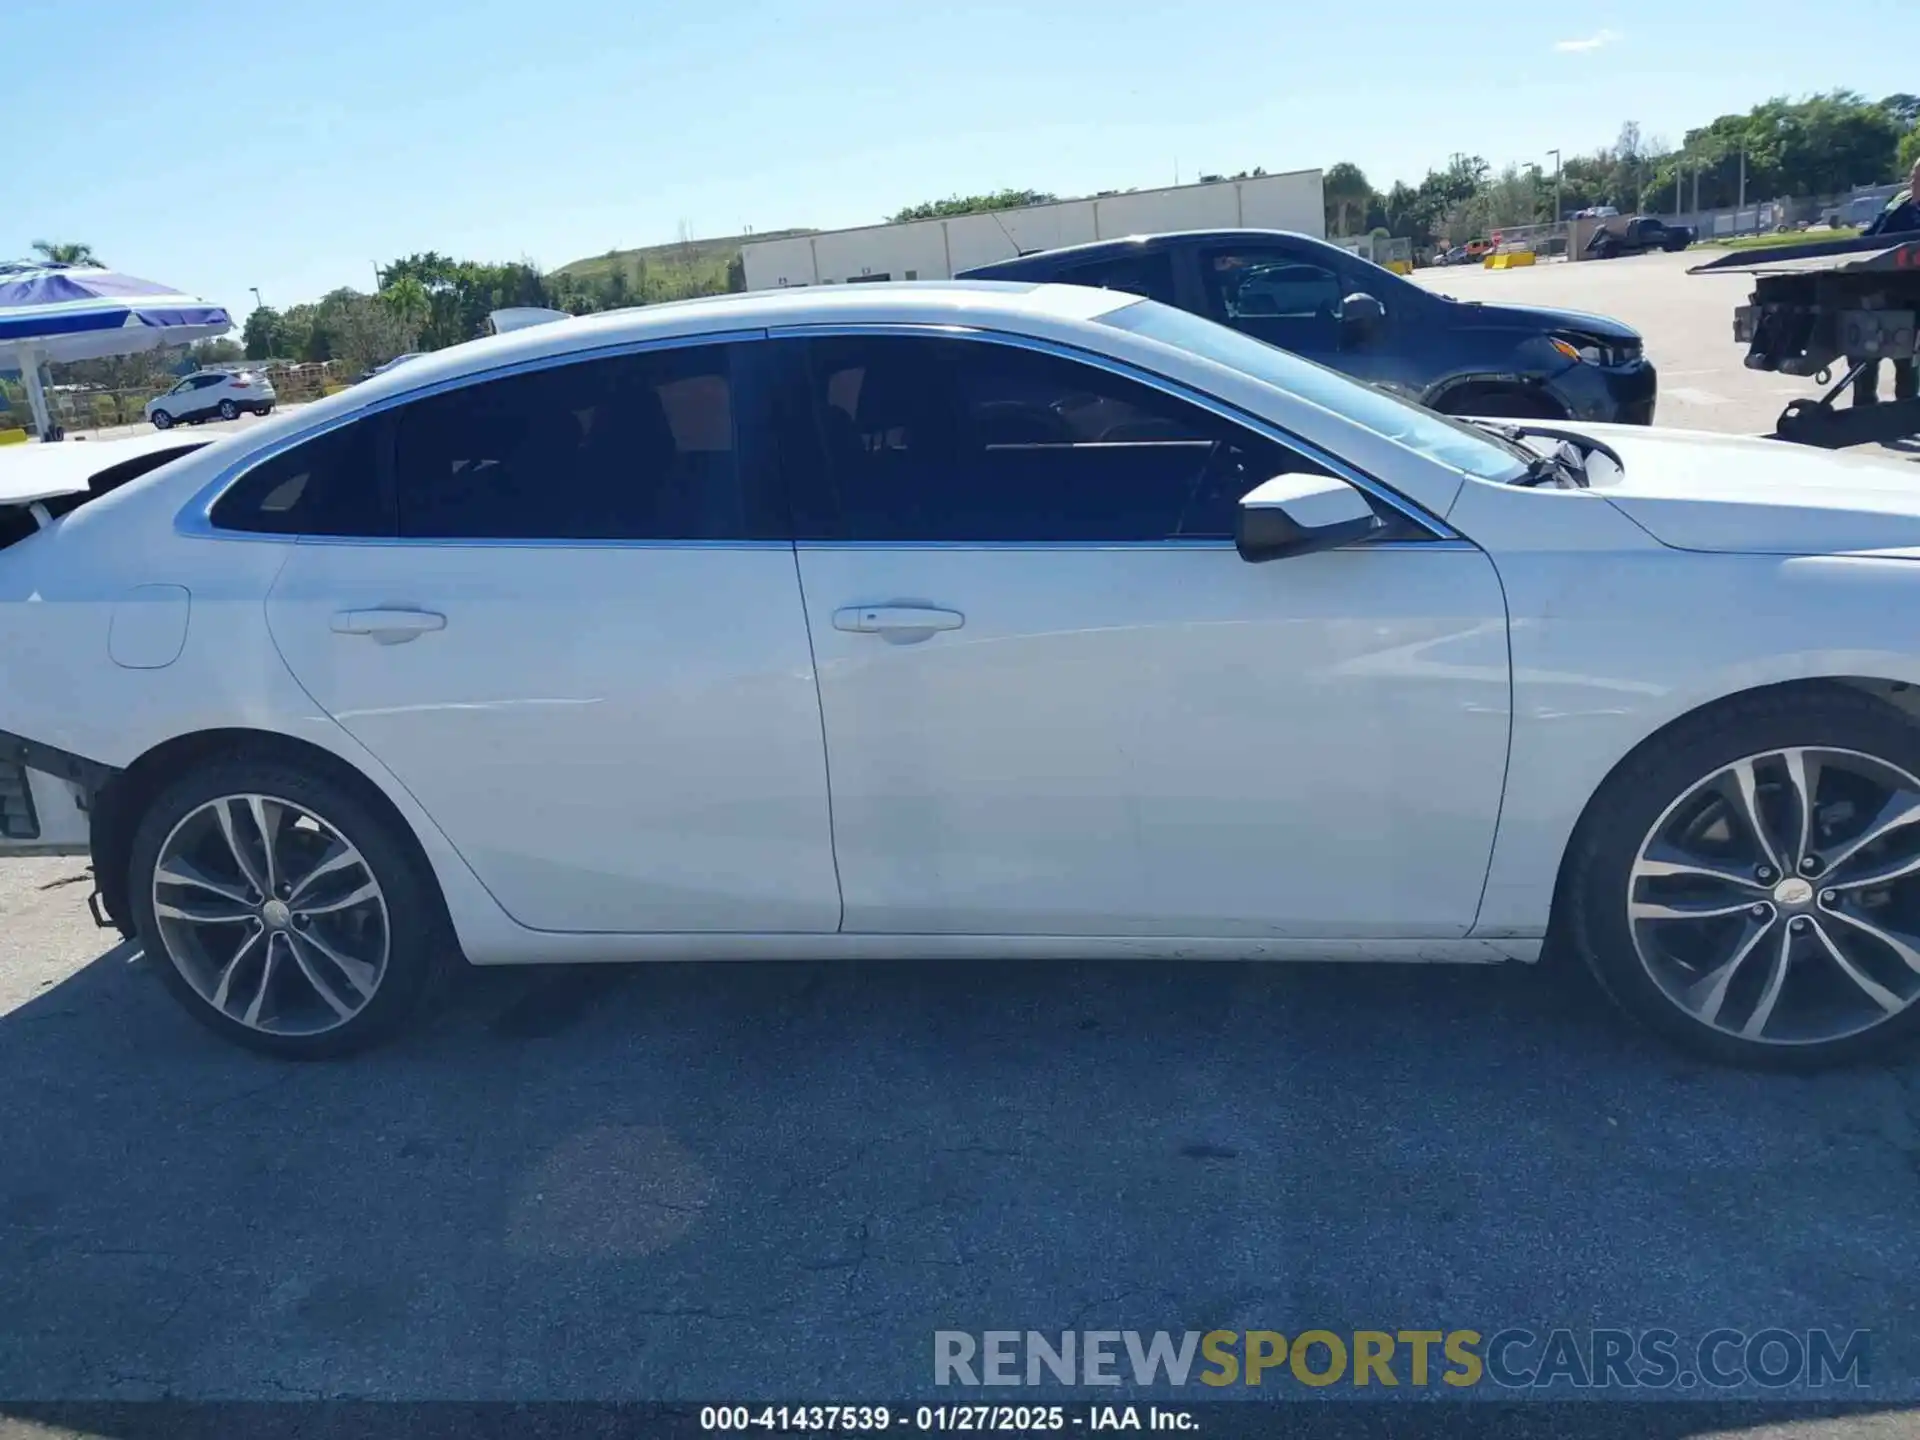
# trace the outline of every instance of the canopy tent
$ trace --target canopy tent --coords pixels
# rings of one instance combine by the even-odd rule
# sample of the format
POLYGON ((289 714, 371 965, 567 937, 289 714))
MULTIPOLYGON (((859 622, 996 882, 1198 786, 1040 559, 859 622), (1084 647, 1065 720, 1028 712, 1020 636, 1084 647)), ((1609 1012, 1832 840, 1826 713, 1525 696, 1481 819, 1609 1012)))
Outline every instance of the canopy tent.
POLYGON ((52 426, 39 370, 42 364, 119 356, 226 334, 233 326, 227 310, 152 282, 100 267, 48 262, 0 262, 0 364, 12 358, 22 373, 38 432, 44 439, 52 426))

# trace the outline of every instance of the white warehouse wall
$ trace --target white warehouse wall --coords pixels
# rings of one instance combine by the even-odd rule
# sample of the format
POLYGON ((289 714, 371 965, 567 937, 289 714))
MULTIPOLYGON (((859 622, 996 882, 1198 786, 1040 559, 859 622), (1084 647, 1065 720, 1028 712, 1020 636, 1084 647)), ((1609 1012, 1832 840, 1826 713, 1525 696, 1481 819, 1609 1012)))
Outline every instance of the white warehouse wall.
POLYGON ((928 221, 866 227, 746 244, 741 249, 748 290, 875 279, 946 279, 961 270, 1037 250, 1156 231, 1244 227, 1290 230, 1324 238, 1324 206, 1321 171, 1307 170, 1238 181, 1223 181, 1083 199, 928 221))

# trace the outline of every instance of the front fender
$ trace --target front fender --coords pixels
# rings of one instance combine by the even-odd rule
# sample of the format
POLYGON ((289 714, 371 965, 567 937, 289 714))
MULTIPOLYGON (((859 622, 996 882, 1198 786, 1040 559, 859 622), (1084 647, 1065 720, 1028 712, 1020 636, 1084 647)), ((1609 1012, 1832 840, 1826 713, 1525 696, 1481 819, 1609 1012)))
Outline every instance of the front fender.
POLYGON ((1920 599, 1920 563, 1878 558, 1705 555, 1654 547, 1626 553, 1605 549, 1494 554, 1510 604, 1514 715, 1507 790, 1475 936, 1537 936, 1544 933, 1561 859, 1587 803, 1617 765, 1647 738, 1684 715, 1746 691, 1807 679, 1920 684, 1920 651, 1914 644, 1911 618, 1920 599))

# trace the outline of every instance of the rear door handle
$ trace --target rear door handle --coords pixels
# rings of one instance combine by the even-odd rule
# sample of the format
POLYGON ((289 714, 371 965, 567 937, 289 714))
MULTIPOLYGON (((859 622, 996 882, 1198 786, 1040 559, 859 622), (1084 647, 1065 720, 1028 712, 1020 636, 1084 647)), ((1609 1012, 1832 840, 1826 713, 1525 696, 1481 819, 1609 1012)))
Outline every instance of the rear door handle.
POLYGON ((905 606, 865 606, 843 608, 835 611, 833 618, 834 628, 843 631, 861 633, 928 632, 955 630, 964 626, 964 615, 959 612, 935 607, 905 606))
POLYGON ((396 644, 414 639, 423 634, 444 629, 447 622, 444 614, 422 610, 391 608, 339 611, 332 616, 331 629, 335 634, 368 636, 383 644, 396 644))

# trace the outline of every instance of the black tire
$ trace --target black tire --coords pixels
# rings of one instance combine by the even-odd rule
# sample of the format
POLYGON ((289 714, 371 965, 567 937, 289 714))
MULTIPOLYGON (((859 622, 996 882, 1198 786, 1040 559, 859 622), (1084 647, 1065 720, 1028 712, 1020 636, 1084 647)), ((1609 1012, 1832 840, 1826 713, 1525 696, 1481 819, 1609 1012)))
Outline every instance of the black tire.
POLYGON ((158 409, 152 412, 150 419, 155 428, 163 431, 172 428, 174 420, 170 413, 163 409, 158 409))
POLYGON ((220 419, 230 421, 236 419, 240 412, 236 403, 230 399, 222 399, 217 406, 220 419))
POLYGON ((360 1051, 391 1036, 419 1012, 454 966, 459 954, 435 879, 409 838, 396 833, 396 824, 350 787, 279 756, 243 755, 194 767, 155 798, 139 821, 131 846, 127 892, 135 928, 152 966, 176 998, 197 1021, 240 1046, 291 1060, 328 1059, 360 1051), (278 1034, 251 1027, 222 1013, 196 991, 166 947, 154 913, 154 871, 166 840, 185 817, 218 796, 256 794, 281 798, 320 816, 359 851, 385 896, 388 937, 386 969, 371 997, 353 1018, 319 1034, 278 1034))
POLYGON ((1631 871, 1641 845, 1668 809, 1697 782, 1743 757, 1799 746, 1857 751, 1920 777, 1920 729, 1892 705, 1844 685, 1787 685, 1753 693, 1682 720, 1623 762, 1596 794, 1571 844, 1555 928, 1575 946, 1607 995, 1630 1016, 1696 1057, 1747 1068, 1805 1073, 1863 1061, 1911 1038, 1920 1028, 1920 1004, 1912 1004, 1859 1034, 1791 1044, 1747 1039, 1710 1026, 1669 999, 1640 960, 1627 915, 1631 871))

